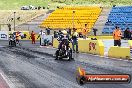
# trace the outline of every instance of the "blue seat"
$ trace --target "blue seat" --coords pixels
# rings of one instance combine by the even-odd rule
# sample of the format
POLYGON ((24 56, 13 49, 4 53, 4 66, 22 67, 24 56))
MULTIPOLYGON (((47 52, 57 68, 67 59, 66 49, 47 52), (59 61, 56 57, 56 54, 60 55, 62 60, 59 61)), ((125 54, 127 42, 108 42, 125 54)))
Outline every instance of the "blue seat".
POLYGON ((108 17, 109 22, 108 20, 105 24, 104 30, 103 28, 102 33, 104 32, 108 33, 112 33, 114 28, 114 27, 118 25, 122 30, 125 30, 128 26, 132 31, 132 6, 123 6, 121 7, 112 7, 112 11, 111 9, 109 16, 108 17))

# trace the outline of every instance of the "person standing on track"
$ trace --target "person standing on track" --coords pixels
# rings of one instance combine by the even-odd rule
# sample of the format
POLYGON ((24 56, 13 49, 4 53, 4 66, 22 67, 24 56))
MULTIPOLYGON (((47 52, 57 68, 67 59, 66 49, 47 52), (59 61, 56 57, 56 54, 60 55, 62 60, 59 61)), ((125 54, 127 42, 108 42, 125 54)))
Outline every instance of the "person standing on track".
POLYGON ((72 41, 72 46, 73 52, 74 54, 75 50, 74 46, 76 46, 76 53, 80 53, 78 51, 78 38, 79 36, 77 32, 75 31, 78 29, 74 28, 73 27, 72 39, 71 37, 72 41))
POLYGON ((42 29, 39 33, 39 35, 37 39, 40 37, 40 47, 42 44, 42 40, 43 42, 42 38, 43 32, 42 29))
POLYGON ((35 34, 33 30, 31 34, 32 44, 35 44, 35 34))
POLYGON ((121 46, 121 41, 122 33, 120 29, 118 29, 120 28, 116 26, 114 31, 113 32, 114 45, 115 46, 121 46))
POLYGON ((18 45, 19 41, 20 34, 18 30, 16 33, 16 42, 18 45))
POLYGON ((83 38, 86 39, 87 37, 87 35, 89 31, 87 27, 87 24, 85 24, 85 26, 82 31, 83 33, 83 38))

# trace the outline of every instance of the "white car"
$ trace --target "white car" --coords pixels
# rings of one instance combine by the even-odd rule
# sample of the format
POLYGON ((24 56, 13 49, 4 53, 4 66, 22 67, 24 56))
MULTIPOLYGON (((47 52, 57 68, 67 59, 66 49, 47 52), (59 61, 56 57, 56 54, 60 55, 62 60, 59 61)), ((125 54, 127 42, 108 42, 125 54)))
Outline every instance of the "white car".
POLYGON ((28 6, 23 6, 22 5, 21 10, 30 10, 30 7, 28 6))

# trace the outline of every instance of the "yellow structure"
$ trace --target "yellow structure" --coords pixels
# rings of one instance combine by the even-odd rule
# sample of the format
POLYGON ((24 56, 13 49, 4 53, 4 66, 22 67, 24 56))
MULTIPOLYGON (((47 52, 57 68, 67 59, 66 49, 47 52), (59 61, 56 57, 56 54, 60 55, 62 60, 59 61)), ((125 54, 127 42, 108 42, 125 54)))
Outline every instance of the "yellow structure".
MULTIPOLYGON (((102 56, 104 56, 104 45, 102 41, 100 40, 90 40, 86 39, 88 40, 82 39, 78 39, 78 44, 79 48, 78 46, 79 52, 89 53, 94 54, 96 54, 102 56)), ((53 43, 53 47, 57 48, 59 44, 58 40, 56 39, 54 39, 53 43)), ((71 47, 71 44, 70 45, 71 47)))
POLYGON ((105 39, 113 39, 113 36, 88 36, 88 38, 91 38, 102 39, 100 40, 105 39))
POLYGON ((128 43, 131 48, 132 48, 132 40, 128 40, 128 43))
POLYGON ((98 18, 98 17, 100 14, 102 10, 102 8, 95 6, 97 7, 91 6, 73 6, 75 7, 69 6, 67 6, 60 9, 57 9, 53 12, 50 14, 48 18, 44 20, 40 26, 41 27, 49 27, 54 29, 59 28, 65 29, 66 28, 73 28, 73 27, 77 28, 78 33, 79 32, 83 30, 81 29, 83 29, 85 24, 88 24, 88 29, 91 29, 94 25, 94 24, 98 18))
MULTIPOLYGON (((58 48, 59 42, 57 39, 53 39, 53 46, 54 48, 58 48)), ((72 46, 71 42, 70 44, 69 44, 71 48, 72 46)))
POLYGON ((100 40, 90 40, 80 39, 78 42, 79 47, 79 51, 82 52, 87 53, 96 54, 102 56, 104 56, 104 45, 102 41, 100 40))
POLYGON ((110 47, 110 48, 108 52, 108 56, 111 57, 117 58, 130 59, 130 48, 128 47, 123 47, 114 46, 110 47))

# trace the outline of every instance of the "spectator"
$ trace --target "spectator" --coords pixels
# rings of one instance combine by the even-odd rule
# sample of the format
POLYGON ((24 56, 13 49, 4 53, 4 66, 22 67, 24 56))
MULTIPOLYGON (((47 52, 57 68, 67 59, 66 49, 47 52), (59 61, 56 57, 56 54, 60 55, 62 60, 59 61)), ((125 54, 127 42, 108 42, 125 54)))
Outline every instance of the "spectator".
POLYGON ((45 7, 42 8, 45 9, 45 7))
POLYGON ((11 31, 11 24, 7 24, 9 31, 11 31))
POLYGON ((96 36, 97 29, 95 28, 93 28, 94 37, 95 36, 96 36))
POLYGON ((56 31, 54 31, 54 38, 57 38, 58 36, 56 31))
POLYGON ((43 46, 49 45, 49 41, 47 37, 46 39, 46 35, 45 30, 42 34, 41 39, 41 45, 45 45, 43 46))
POLYGON ((42 9, 40 8, 42 7, 38 6, 38 10, 42 9))
POLYGON ((50 35, 50 30, 52 30, 48 27, 47 29, 46 27, 47 35, 50 35))
POLYGON ((43 32, 44 31, 40 30, 39 35, 37 39, 40 38, 40 46, 42 42, 42 38, 43 32))
POLYGON ((114 44, 114 46, 121 46, 121 41, 122 33, 120 29, 118 29, 120 28, 116 26, 114 31, 113 32, 114 44))
POLYGON ((124 39, 130 39, 131 37, 131 33, 129 29, 130 28, 126 28, 126 30, 124 32, 124 39))
POLYGON ((127 28, 128 31, 127 38, 128 39, 132 38, 131 37, 131 33, 129 28, 127 28))
POLYGON ((13 18, 12 18, 8 21, 13 21, 15 19, 13 18))
POLYGON ((72 44, 73 54, 75 51, 74 47, 76 44, 76 52, 79 53, 78 50, 78 33, 77 33, 75 28, 73 28, 72 39, 72 44))
POLYGON ((79 32, 79 38, 83 38, 83 36, 82 32, 79 32))
POLYGON ((20 17, 18 17, 17 20, 20 21, 20 17))
POLYGON ((15 35, 16 39, 16 43, 19 44, 20 36, 20 32, 18 30, 15 35))
POLYGON ((31 34, 32 44, 35 44, 35 34, 33 30, 31 34))
POLYGON ((59 30, 58 35, 61 35, 62 34, 61 30, 59 30))
POLYGON ((71 35, 71 31, 70 27, 68 31, 69 35, 71 35))
POLYGON ((124 32, 124 39, 128 38, 127 37, 127 32, 128 34, 127 28, 124 32))
POLYGON ((89 31, 87 27, 87 24, 85 24, 85 26, 83 30, 83 38, 86 39, 87 38, 87 34, 89 31))
POLYGON ((36 10, 39 8, 35 7, 36 10))

